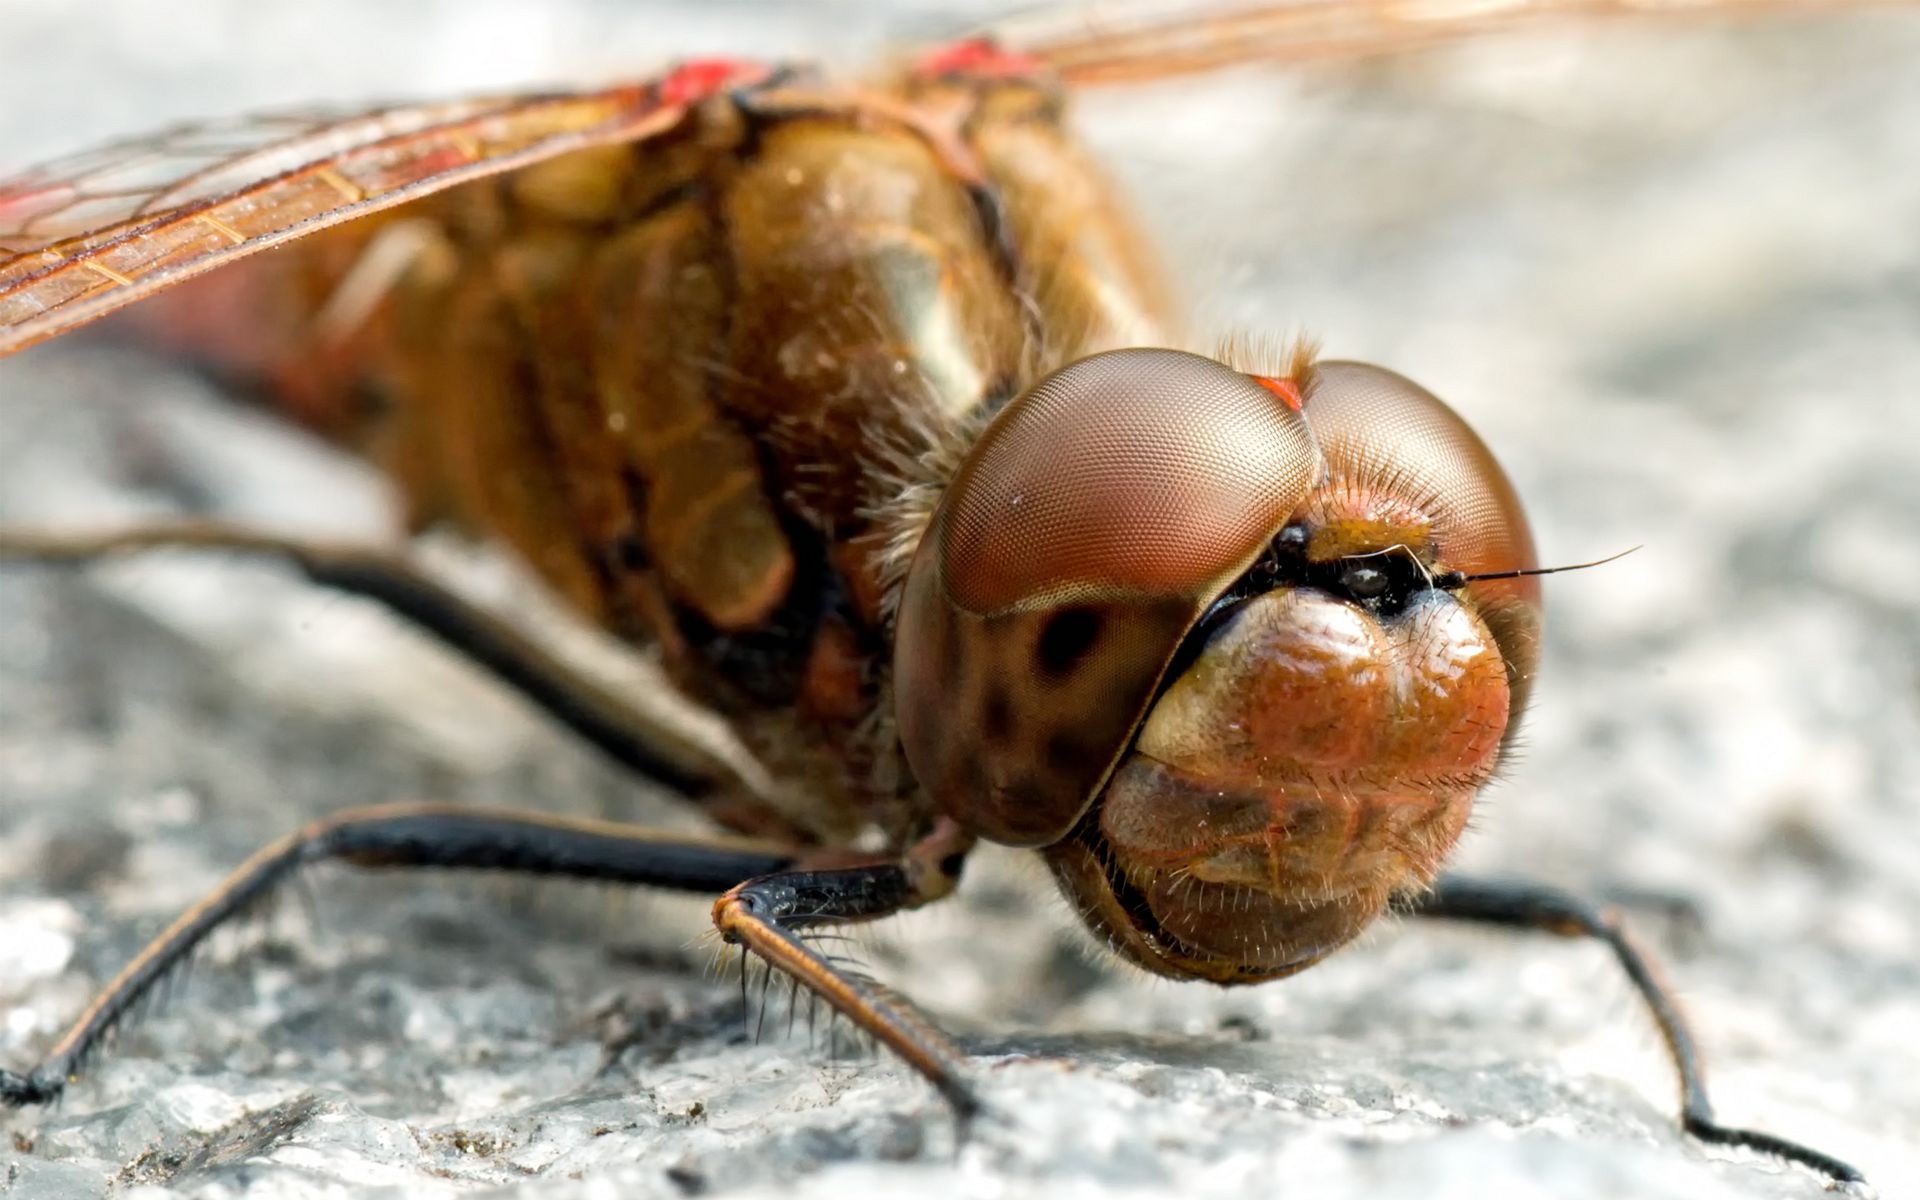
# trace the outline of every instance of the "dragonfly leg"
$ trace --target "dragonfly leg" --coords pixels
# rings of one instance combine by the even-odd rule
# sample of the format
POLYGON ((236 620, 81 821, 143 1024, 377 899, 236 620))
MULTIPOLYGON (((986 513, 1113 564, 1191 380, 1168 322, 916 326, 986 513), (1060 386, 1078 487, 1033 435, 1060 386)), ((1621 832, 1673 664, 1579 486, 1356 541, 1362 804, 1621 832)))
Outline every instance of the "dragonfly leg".
POLYGON ((618 763, 689 798, 701 797, 736 781, 731 770, 704 752, 684 742, 514 628, 426 575, 400 555, 377 547, 280 537, 218 521, 182 520, 139 525, 97 534, 66 534, 0 527, 0 559, 81 565, 120 554, 165 547, 237 553, 288 561, 320 586, 373 600, 481 667, 618 763))
POLYGON ((1565 937, 1593 938, 1605 944, 1640 996, 1658 1028, 1677 1073, 1681 1096, 1681 1123, 1685 1131, 1704 1142, 1747 1147, 1804 1165, 1841 1182, 1861 1182, 1864 1176, 1850 1164, 1815 1149, 1769 1133, 1724 1125, 1715 1120, 1697 1042, 1655 958, 1636 941, 1613 908, 1592 903, 1556 886, 1522 880, 1472 878, 1447 875, 1409 907, 1411 914, 1542 931, 1565 937))
POLYGON ((933 1084, 964 1120, 980 1112, 981 1104, 968 1078, 964 1053, 909 1001, 876 982, 836 964, 805 939, 805 929, 861 922, 889 916, 941 898, 953 890, 973 839, 945 820, 936 830, 899 860, 827 869, 783 871, 740 883, 714 903, 714 923, 727 942, 741 945, 855 1023, 933 1084))
POLYGON ((0 1070, 0 1108, 46 1103, 57 1098, 90 1055, 139 1000, 187 958, 214 931, 289 880, 303 865, 331 859, 366 867, 463 868, 608 881, 711 894, 791 864, 794 854, 782 846, 744 839, 685 836, 614 822, 556 817, 515 810, 481 810, 433 803, 356 808, 319 820, 262 848, 153 939, 109 982, 34 1068, 22 1073, 0 1070))

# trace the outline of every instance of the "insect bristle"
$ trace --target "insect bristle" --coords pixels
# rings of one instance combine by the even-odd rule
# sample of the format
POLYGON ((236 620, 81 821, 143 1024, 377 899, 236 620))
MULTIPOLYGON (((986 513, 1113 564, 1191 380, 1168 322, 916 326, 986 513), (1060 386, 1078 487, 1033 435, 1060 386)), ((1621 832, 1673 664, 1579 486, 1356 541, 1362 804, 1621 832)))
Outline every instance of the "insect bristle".
POLYGON ((708 980, 721 980, 727 975, 735 950, 744 955, 744 950, 725 940, 716 928, 709 926, 687 943, 688 950, 705 950, 706 962, 703 974, 708 980))
POLYGON ((1305 332, 1298 332, 1290 336, 1267 333, 1256 334, 1243 331, 1231 331, 1219 337, 1213 348, 1212 357, 1235 370, 1251 375, 1292 381, 1304 395, 1310 392, 1314 381, 1315 367, 1321 348, 1319 338, 1305 332))

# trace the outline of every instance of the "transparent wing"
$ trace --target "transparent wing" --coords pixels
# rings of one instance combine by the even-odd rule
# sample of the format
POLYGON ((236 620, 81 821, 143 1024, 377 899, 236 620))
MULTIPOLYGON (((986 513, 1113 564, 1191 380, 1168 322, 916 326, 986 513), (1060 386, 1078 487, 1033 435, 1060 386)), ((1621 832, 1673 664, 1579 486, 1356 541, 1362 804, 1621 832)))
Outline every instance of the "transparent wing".
POLYGON ((653 81, 586 92, 396 106, 349 114, 306 112, 186 125, 58 161, 0 182, 0 357, 54 336, 134 301, 255 252, 487 175, 498 174, 584 147, 640 140, 673 128, 701 98, 769 76, 765 66, 729 62, 691 63, 653 81))
POLYGON ((1086 86, 1163 78, 1245 63, 1356 59, 1418 49, 1466 37, 1577 19, 1649 17, 1713 18, 1773 11, 1811 11, 1885 4, 1890 0, 1280 0, 1257 4, 1170 4, 1157 2, 1090 5, 1012 19, 993 28, 992 36, 1004 45, 1054 68, 1068 84, 1086 86))

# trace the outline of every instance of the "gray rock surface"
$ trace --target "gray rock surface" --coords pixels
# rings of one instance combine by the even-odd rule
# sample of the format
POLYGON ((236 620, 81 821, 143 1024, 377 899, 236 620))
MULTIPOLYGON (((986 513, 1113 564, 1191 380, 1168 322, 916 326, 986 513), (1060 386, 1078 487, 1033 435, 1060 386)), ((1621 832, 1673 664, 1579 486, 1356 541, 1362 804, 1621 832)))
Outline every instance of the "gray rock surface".
MULTIPOLYGON (((1888 1197, 1920 1188, 1920 383, 1920 13, 1899 10, 1530 34, 1389 64, 1249 72, 1085 99, 1082 121, 1160 234, 1206 330, 1316 331, 1331 352, 1394 364, 1455 401, 1498 449, 1529 500, 1546 557, 1575 562, 1644 542, 1625 562, 1553 580, 1546 670, 1520 758, 1484 802, 1461 865, 1696 899, 1699 931, 1643 916, 1701 1030, 1724 1117, 1794 1135, 1862 1164, 1888 1197)), ((0 1190, 37 1200, 105 1195, 942 1196, 1801 1197, 1823 1192, 1816 1178, 1752 1155, 1703 1150, 1674 1131, 1668 1069, 1625 984, 1595 947, 1440 927, 1398 926, 1288 983, 1236 992, 1145 982, 1092 956, 1034 864, 1008 853, 983 859, 958 900, 877 931, 866 957, 963 1037, 997 1113, 961 1148, 936 1097, 891 1060, 826 1055, 776 1013, 756 1041, 732 979, 713 976, 700 903, 321 870, 301 906, 213 947, 177 998, 126 1035, 57 1108, 0 1117, 0 1190), (639 1043, 602 1073, 603 1041, 624 1025, 639 1043)), ((672 819, 667 807, 381 614, 259 567, 160 553, 75 575, 0 569, 0 1062, 24 1066, 150 932, 258 845, 311 815, 366 801, 430 798, 672 819)), ((965 24, 954 7, 757 4, 725 10, 588 0, 391 5, 107 2, 10 5, 0 46, 0 163, 20 163, 173 118, 316 98, 440 92, 632 71, 684 52, 859 53, 890 34, 965 24)), ((195 506, 296 530, 380 530, 381 493, 359 470, 227 406, 190 375, 78 343, 0 362, 0 520, 78 523, 195 506)), ((527 602, 498 564, 434 547, 481 594, 527 602)))

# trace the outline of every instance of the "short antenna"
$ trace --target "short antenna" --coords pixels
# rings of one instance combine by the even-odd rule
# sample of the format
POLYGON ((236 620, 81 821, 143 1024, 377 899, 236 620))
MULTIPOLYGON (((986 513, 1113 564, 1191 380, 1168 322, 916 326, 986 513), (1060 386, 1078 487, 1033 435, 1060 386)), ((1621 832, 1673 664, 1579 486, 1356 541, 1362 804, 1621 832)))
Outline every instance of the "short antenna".
POLYGON ((1435 585, 1445 589, 1452 589, 1473 582, 1537 576, 1592 568, 1611 563, 1642 549, 1643 545, 1636 545, 1612 555, 1588 562, 1550 567, 1481 573, 1469 575, 1455 571, 1442 573, 1434 578, 1435 585))

